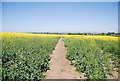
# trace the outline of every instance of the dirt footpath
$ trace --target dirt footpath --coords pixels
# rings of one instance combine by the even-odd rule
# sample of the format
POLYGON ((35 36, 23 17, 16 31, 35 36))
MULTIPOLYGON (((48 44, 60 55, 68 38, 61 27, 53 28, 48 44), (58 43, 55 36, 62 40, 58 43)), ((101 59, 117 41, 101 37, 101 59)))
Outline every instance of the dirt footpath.
MULTIPOLYGON (((52 56, 51 54, 50 66, 50 70, 49 70, 45 73, 46 77, 46 79, 80 79, 80 75, 75 71, 75 67, 70 65, 70 62, 69 61, 65 59, 67 51, 64 45, 63 38, 60 38, 57 44, 56 43, 55 51, 54 49, 52 56)), ((84 78, 83 76, 82 78, 84 78)))

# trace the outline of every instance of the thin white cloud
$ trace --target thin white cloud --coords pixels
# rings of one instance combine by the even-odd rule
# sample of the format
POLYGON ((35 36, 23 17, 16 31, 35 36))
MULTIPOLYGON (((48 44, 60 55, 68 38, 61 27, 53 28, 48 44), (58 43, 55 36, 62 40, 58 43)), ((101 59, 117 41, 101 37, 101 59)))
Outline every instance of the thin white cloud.
MULTIPOLYGON (((2 0, 3 3, 4 2, 119 2, 119 0, 2 0)), ((0 0, 0 1, 1 1, 1 0, 0 0)))

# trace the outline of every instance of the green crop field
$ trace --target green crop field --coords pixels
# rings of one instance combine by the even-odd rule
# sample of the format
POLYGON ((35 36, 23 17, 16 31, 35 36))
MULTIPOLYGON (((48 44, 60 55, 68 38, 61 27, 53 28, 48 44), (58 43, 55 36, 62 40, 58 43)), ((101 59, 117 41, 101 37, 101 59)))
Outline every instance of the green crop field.
POLYGON ((49 69, 49 65, 48 63, 50 59, 50 57, 49 57, 52 52, 53 51, 58 39, 58 37, 39 35, 20 34, 12 34, 6 35, 8 34, 3 34, 2 41, 2 79, 42 79, 44 78, 43 73, 49 69))
POLYGON ((119 49, 118 44, 118 38, 116 37, 111 37, 107 36, 109 37, 102 36, 104 37, 96 36, 86 36, 84 37, 68 37, 64 39, 66 48, 67 46, 68 52, 67 56, 66 58, 70 60, 72 65, 76 66, 76 70, 80 73, 85 73, 85 77, 92 79, 106 79, 107 77, 107 75, 114 76, 113 73, 113 71, 117 71, 119 70, 115 68, 118 68, 118 59, 119 61, 118 57, 120 57, 119 49))
POLYGON ((114 73, 118 73, 118 69, 119 59, 118 59, 120 56, 118 42, 118 37, 106 36, 96 36, 68 35, 54 35, 36 34, 16 33, 1 33, 2 35, 2 56, 1 54, 2 60, 2 79, 6 80, 7 79, 16 79, 14 80, 21 79, 44 79, 45 77, 43 73, 50 69, 49 64, 50 58, 51 60, 50 56, 56 45, 60 37, 63 37, 63 40, 67 49, 67 54, 66 59, 67 59, 72 63, 70 64, 76 67, 76 71, 80 73, 84 73, 84 76, 89 79, 107 79, 108 77, 109 76, 114 77, 114 73))

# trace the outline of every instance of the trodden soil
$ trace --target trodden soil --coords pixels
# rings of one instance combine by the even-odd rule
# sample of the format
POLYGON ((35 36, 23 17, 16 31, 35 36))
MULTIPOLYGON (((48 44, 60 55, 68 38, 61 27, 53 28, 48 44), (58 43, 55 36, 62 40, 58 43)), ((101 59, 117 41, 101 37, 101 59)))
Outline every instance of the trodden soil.
POLYGON ((70 63, 66 58, 67 51, 64 45, 63 38, 61 38, 58 40, 58 44, 57 42, 55 49, 50 57, 51 57, 50 64, 49 62, 50 66, 50 70, 47 70, 47 72, 45 74, 46 77, 44 78, 49 79, 80 79, 80 75, 81 77, 81 79, 85 79, 86 78, 82 75, 84 74, 80 74, 75 71, 76 68, 74 66, 70 65, 70 63))

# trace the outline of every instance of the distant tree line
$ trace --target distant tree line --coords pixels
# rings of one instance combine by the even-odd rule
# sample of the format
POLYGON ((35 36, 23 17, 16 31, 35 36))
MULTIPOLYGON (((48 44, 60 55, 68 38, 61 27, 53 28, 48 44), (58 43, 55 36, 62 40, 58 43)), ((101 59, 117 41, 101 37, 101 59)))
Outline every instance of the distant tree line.
POLYGON ((111 32, 105 33, 64 33, 52 32, 30 32, 28 33, 39 34, 53 34, 66 35, 102 35, 115 36, 120 36, 120 33, 111 32))
POLYGON ((120 33, 109 32, 107 33, 68 33, 68 35, 120 35, 120 33))

